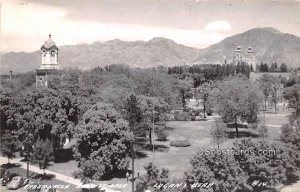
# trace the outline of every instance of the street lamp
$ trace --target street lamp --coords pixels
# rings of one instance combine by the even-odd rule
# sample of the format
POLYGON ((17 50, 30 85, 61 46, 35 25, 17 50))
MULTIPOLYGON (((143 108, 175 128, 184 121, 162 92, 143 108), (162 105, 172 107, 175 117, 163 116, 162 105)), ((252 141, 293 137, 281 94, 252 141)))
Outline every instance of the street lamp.
POLYGON ((127 172, 126 175, 127 181, 128 183, 128 179, 132 184, 132 192, 134 192, 134 184, 135 180, 139 178, 139 171, 137 171, 137 177, 134 176, 135 173, 134 168, 134 157, 135 159, 134 154, 134 152, 133 143, 131 144, 131 148, 132 164, 132 171, 131 176, 133 176, 129 179, 130 174, 127 172))

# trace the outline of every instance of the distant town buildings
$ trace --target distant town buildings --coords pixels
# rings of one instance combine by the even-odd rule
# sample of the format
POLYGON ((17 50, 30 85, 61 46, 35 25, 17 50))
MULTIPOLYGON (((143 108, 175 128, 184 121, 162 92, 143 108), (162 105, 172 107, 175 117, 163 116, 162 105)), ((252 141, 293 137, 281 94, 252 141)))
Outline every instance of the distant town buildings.
POLYGON ((255 55, 254 55, 251 47, 248 47, 247 52, 245 53, 243 53, 241 46, 237 46, 237 47, 234 54, 233 59, 233 64, 236 65, 239 63, 243 63, 241 62, 247 63, 254 72, 256 71, 256 62, 255 55))
POLYGON ((58 70, 60 69, 58 63, 58 48, 54 42, 51 37, 51 35, 49 35, 49 37, 47 41, 43 44, 41 48, 42 52, 41 57, 41 65, 39 69, 36 69, 36 85, 39 86, 43 86, 48 87, 49 76, 54 73, 58 70))

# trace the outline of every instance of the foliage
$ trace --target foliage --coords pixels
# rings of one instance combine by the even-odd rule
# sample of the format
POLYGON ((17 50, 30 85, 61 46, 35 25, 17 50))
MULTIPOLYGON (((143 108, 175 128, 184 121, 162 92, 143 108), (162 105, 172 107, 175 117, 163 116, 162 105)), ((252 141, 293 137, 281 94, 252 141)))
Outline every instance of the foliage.
POLYGON ((136 187, 136 192, 143 192, 147 189, 149 189, 152 191, 163 191, 163 188, 161 187, 154 187, 161 184, 163 185, 169 182, 169 170, 164 168, 163 167, 160 171, 159 168, 151 162, 144 166, 144 167, 146 171, 146 175, 141 176, 137 182, 136 187))
POLYGON ((32 161, 34 163, 38 164, 40 169, 43 169, 45 175, 45 170, 48 166, 48 164, 53 154, 53 151, 52 146, 50 140, 46 139, 47 140, 38 139, 35 143, 33 148, 32 161))
POLYGON ((180 96, 182 104, 182 108, 185 112, 186 110, 186 99, 191 97, 191 93, 193 86, 193 82, 192 78, 188 77, 184 78, 186 79, 178 79, 178 82, 177 87, 179 91, 180 96))
POLYGON ((139 127, 141 132, 143 132, 148 133, 150 142, 150 145, 152 145, 152 132, 153 126, 160 124, 164 122, 166 118, 166 114, 168 111, 169 106, 168 105, 163 99, 154 97, 144 96, 143 95, 138 97, 138 106, 141 111, 142 117, 142 122, 141 122, 139 127))
POLYGON ((284 93, 283 95, 286 100, 288 100, 288 107, 292 109, 292 112, 290 116, 290 121, 293 126, 294 124, 299 126, 300 124, 300 82, 299 84, 295 84, 292 86, 285 88, 284 93))
POLYGON ((15 99, 15 102, 10 107, 9 111, 10 117, 7 122, 12 125, 17 125, 19 138, 22 141, 26 141, 28 145, 32 146, 34 142, 39 138, 53 141, 54 150, 62 146, 65 138, 70 137, 71 131, 78 120, 78 109, 76 101, 70 92, 66 91, 62 92, 58 92, 52 89, 39 87, 41 88, 31 88, 15 99))
POLYGON ((287 72, 288 70, 287 65, 284 63, 283 62, 280 66, 280 71, 283 72, 287 72))
POLYGON ((216 84, 217 83, 213 84, 209 83, 205 83, 201 85, 196 89, 196 99, 201 99, 203 106, 204 118, 206 118, 206 115, 207 111, 212 111, 213 105, 213 89, 215 88, 216 84))
POLYGON ((129 126, 136 137, 142 134, 143 134, 143 130, 141 134, 140 126, 142 122, 143 118, 141 110, 138 105, 138 103, 137 99, 135 95, 131 95, 127 100, 125 104, 126 113, 125 114, 125 119, 129 122, 129 126))
POLYGON ((221 119, 215 119, 214 123, 211 130, 211 136, 213 141, 217 143, 218 147, 219 150, 219 147, 220 143, 224 142, 227 139, 226 126, 227 128, 226 124, 221 121, 221 119))
POLYGON ((226 80, 219 84, 218 89, 214 94, 215 106, 216 110, 221 116, 224 122, 234 122, 236 130, 237 136, 239 136, 237 121, 243 121, 254 122, 258 120, 257 117, 259 107, 261 99, 260 93, 256 86, 252 84, 246 79, 242 77, 237 76, 226 80))
POLYGON ((169 133, 165 124, 165 123, 157 125, 156 125, 154 129, 156 130, 154 130, 157 137, 157 140, 160 141, 167 141, 167 136, 168 138, 169 133))
POLYGON ((128 126, 128 124, 117 112, 110 104, 98 103, 91 107, 83 116, 75 130, 75 138, 77 142, 74 148, 74 155, 80 170, 76 175, 82 178, 100 179, 104 176, 119 171, 124 170, 127 168, 130 149, 130 145, 133 140, 133 135, 128 126))
POLYGON ((14 157, 15 157, 15 152, 19 151, 18 150, 18 141, 16 135, 13 134, 7 131, 6 132, 6 133, 2 135, 1 136, 1 151, 3 155, 4 156, 8 158, 8 161, 14 157))
POLYGON ((269 98, 270 98, 272 103, 274 103, 275 107, 275 112, 276 114, 276 109, 277 103, 279 99, 279 95, 278 92, 281 87, 280 85, 280 81, 274 76, 267 74, 263 74, 259 80, 260 82, 260 86, 262 90, 264 95, 265 105, 265 110, 266 108, 266 103, 268 99, 269 98))
POLYGON ((192 188, 192 185, 196 183, 214 183, 211 187, 215 192, 220 191, 228 191, 244 192, 251 191, 251 187, 247 185, 247 181, 248 177, 241 168, 237 166, 233 156, 229 155, 217 155, 216 153, 208 155, 204 155, 199 152, 190 160, 192 168, 185 172, 186 179, 188 191, 198 192, 204 190, 203 188, 192 188))
POLYGON ((185 139, 186 140, 175 140, 170 142, 170 146, 177 147, 187 147, 191 146, 191 144, 189 140, 185 139))
POLYGON ((117 109, 119 113, 121 113, 125 112, 125 105, 126 101, 130 96, 134 94, 134 90, 136 89, 136 85, 134 84, 133 80, 124 75, 120 74, 118 75, 114 75, 114 78, 109 79, 109 80, 100 86, 100 96, 103 102, 105 103, 109 103, 113 105, 115 109, 117 109))
POLYGON ((298 150, 300 150, 300 126, 293 126, 290 124, 284 124, 281 129, 281 133, 280 138, 282 142, 289 144, 293 146, 298 150))
POLYGON ((290 147, 279 142, 270 143, 263 141, 254 141, 250 139, 242 139, 244 140, 234 142, 233 150, 238 151, 234 156, 235 159, 238 164, 249 177, 248 182, 251 183, 255 180, 258 180, 262 182, 267 182, 268 185, 273 185, 279 182, 287 181, 287 178, 293 175, 297 169, 297 166, 299 166, 299 154, 297 154, 290 147), (262 152, 258 154, 260 150, 262 152))
POLYGON ((7 88, 1 88, 0 91, 0 123, 1 127, 0 131, 0 135, 3 135, 7 129, 8 130, 12 131, 16 128, 14 124, 9 124, 7 121, 9 120, 10 116, 9 112, 10 108, 10 107, 14 102, 13 93, 11 89, 7 88))

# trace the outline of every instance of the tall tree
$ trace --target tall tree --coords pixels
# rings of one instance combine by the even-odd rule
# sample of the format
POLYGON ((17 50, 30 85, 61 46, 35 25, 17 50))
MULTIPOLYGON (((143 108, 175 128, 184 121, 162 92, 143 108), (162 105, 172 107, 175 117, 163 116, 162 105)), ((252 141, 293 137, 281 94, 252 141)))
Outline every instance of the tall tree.
POLYGON ((213 90, 216 85, 217 84, 205 83, 196 88, 196 99, 201 100, 203 105, 204 118, 206 118, 206 114, 207 110, 208 107, 212 108, 212 102, 213 96, 212 94, 213 90))
POLYGON ((153 127, 154 129, 156 125, 159 125, 164 122, 166 117, 165 115, 169 108, 168 104, 162 99, 160 98, 144 96, 143 95, 138 97, 138 107, 140 108, 142 115, 142 122, 140 127, 139 125, 140 130, 145 132, 148 133, 149 137, 150 145, 152 145, 152 137, 153 127))
POLYGON ((226 128, 227 127, 226 124, 221 121, 221 119, 216 119, 214 122, 214 123, 211 130, 211 136, 214 142, 218 143, 217 144, 218 150, 220 147, 220 143, 221 143, 226 140, 227 137, 226 128))
POLYGON ((125 103, 126 112, 125 119, 129 122, 129 126, 136 137, 137 136, 143 134, 143 130, 142 133, 140 129, 139 129, 143 120, 142 112, 138 105, 140 105, 139 104, 135 95, 131 95, 127 100, 126 105, 125 103))
POLYGON ((10 158, 11 160, 14 156, 15 158, 15 152, 19 151, 18 150, 18 141, 16 135, 15 136, 12 132, 6 131, 6 133, 2 135, 1 133, 1 151, 3 155, 4 156, 8 158, 8 163, 10 163, 10 158))
POLYGON ((43 169, 44 175, 46 174, 45 171, 45 170, 48 166, 50 159, 53 154, 53 149, 50 140, 46 139, 47 140, 38 139, 35 143, 33 148, 32 161, 37 164, 38 164, 40 169, 43 169))
POLYGON ((287 72, 288 70, 287 65, 284 63, 283 62, 280 66, 280 71, 283 72, 287 72))
POLYGON ((237 77, 230 78, 222 82, 218 87, 218 91, 215 92, 214 97, 217 112, 221 115, 223 120, 228 123, 233 122, 235 126, 237 137, 239 136, 238 125, 238 121, 250 121, 248 119, 257 120, 256 116, 257 116, 260 103, 260 97, 259 90, 252 86, 248 79, 242 76, 241 77, 237 76, 237 77), (254 99, 255 102, 251 101, 254 99), (252 116, 252 118, 248 117, 252 116))
POLYGON ((179 79, 178 82, 177 86, 180 94, 182 104, 182 108, 185 112, 186 108, 186 100, 189 96, 190 94, 191 96, 191 91, 193 87, 193 80, 190 78, 188 77, 184 79, 179 79))
POLYGON ((133 140, 133 135, 128 126, 128 124, 117 112, 111 105, 101 103, 97 103, 90 108, 83 116, 75 130, 75 137, 77 141, 74 150, 75 159, 78 163, 80 171, 76 173, 77 176, 83 179, 87 178, 100 180, 104 176, 114 173, 117 171, 123 171, 127 168, 129 157, 131 143, 133 140))

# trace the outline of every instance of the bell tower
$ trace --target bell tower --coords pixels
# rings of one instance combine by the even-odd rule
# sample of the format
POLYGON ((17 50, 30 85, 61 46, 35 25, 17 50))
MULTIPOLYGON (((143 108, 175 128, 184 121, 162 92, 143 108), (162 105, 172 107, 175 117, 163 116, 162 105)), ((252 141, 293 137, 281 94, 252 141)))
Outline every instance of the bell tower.
POLYGON ((49 36, 48 40, 44 42, 44 43, 41 47, 41 65, 39 69, 36 69, 36 85, 48 87, 48 76, 54 73, 58 70, 59 70, 58 59, 58 48, 54 42, 51 37, 51 34, 49 34, 49 36))

